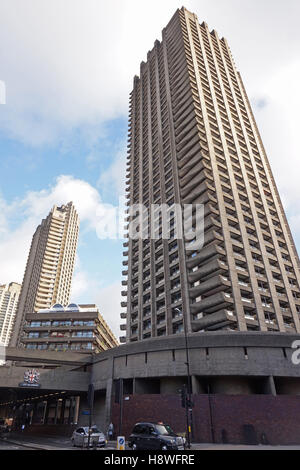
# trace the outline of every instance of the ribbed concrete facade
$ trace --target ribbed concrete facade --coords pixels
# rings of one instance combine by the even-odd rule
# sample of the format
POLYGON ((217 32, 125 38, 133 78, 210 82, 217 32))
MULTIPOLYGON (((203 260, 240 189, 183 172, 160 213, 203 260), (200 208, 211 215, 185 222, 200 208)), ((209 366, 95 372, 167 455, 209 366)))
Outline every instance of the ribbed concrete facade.
POLYGON ((15 320, 18 303, 21 290, 21 285, 13 282, 8 284, 0 285, 0 341, 3 345, 8 346, 9 342, 12 332, 15 320))
POLYGON ((26 313, 36 312, 41 309, 45 309, 50 308, 53 304, 58 303, 65 305, 69 303, 71 284, 74 268, 79 229, 79 221, 77 213, 72 202, 59 207, 55 205, 49 214, 38 227, 33 237, 23 281, 14 333, 12 337, 11 345, 14 346, 18 344, 26 313))
POLYGON ((122 305, 128 309, 120 315, 128 321, 120 327, 127 334, 121 338, 122 342, 175 334, 183 332, 183 311, 188 331, 225 329, 244 331, 254 330, 299 333, 300 293, 299 260, 289 227, 243 83, 234 63, 228 44, 204 23, 200 24, 196 16, 183 8, 178 10, 162 33, 162 42, 156 41, 153 49, 148 53, 147 62, 141 64, 140 77, 135 77, 130 103, 127 179, 127 222, 133 222, 129 207, 140 202, 149 207, 153 204, 204 204, 204 245, 201 250, 191 251, 183 239, 129 239, 124 245, 126 256, 123 285, 127 287, 122 305))

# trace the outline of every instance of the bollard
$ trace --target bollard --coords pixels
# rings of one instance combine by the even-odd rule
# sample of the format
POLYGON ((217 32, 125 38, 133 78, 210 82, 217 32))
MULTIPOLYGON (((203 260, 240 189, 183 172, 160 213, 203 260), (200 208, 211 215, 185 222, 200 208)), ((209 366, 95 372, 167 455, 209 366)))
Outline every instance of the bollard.
POLYGON ((123 436, 118 436, 117 439, 117 450, 125 450, 125 437, 123 436))

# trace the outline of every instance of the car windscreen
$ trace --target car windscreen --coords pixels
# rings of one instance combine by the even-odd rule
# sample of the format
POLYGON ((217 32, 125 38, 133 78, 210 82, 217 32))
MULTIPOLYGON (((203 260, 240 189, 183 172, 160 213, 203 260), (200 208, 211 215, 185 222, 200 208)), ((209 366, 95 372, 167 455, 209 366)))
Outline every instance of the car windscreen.
POLYGON ((157 431, 160 435, 167 435, 174 436, 176 435, 169 425, 159 425, 161 424, 155 426, 155 427, 157 431))
POLYGON ((100 430, 95 426, 94 426, 91 428, 93 433, 95 433, 99 434, 100 432, 100 430))

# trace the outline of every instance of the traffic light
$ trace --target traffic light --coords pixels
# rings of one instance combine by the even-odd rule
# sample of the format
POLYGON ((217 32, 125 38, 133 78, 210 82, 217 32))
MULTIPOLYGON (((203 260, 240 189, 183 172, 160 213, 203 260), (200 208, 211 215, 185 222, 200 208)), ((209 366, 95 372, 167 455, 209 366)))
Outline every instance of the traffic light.
POLYGON ((119 378, 121 379, 116 380, 115 383, 115 403, 121 403, 123 398, 123 379, 119 378))
POLYGON ((88 391, 88 396, 87 400, 88 402, 88 406, 89 408, 93 408, 94 400, 94 388, 93 384, 89 384, 88 391))
POLYGON ((184 385, 183 387, 180 391, 181 395, 181 404, 183 408, 186 408, 187 400, 186 388, 184 385))
POLYGON ((194 402, 193 404, 192 400, 190 400, 187 398, 186 402, 187 400, 187 407, 189 408, 193 408, 194 406, 194 402))

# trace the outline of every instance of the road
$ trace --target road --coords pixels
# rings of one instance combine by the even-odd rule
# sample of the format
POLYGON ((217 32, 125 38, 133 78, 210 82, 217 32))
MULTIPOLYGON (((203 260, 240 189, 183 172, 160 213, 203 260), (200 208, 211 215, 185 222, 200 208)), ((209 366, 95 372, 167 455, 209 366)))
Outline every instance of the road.
POLYGON ((5 441, 1 439, 0 440, 0 452, 3 450, 30 450, 30 448, 28 447, 24 448, 23 446, 15 444, 10 443, 5 441))
MULTIPOLYGON (((41 450, 80 450, 80 448, 73 447, 69 438, 60 436, 49 437, 41 436, 34 436, 18 433, 10 433, 3 439, 0 438, 0 450, 34 450, 32 449, 41 450)), ((268 446, 260 445, 256 446, 221 444, 204 444, 192 444, 191 452, 199 450, 300 450, 300 446, 268 446)), ((116 450, 116 442, 109 442, 105 450, 116 450)), ((99 448, 96 450, 104 450, 99 448)))

